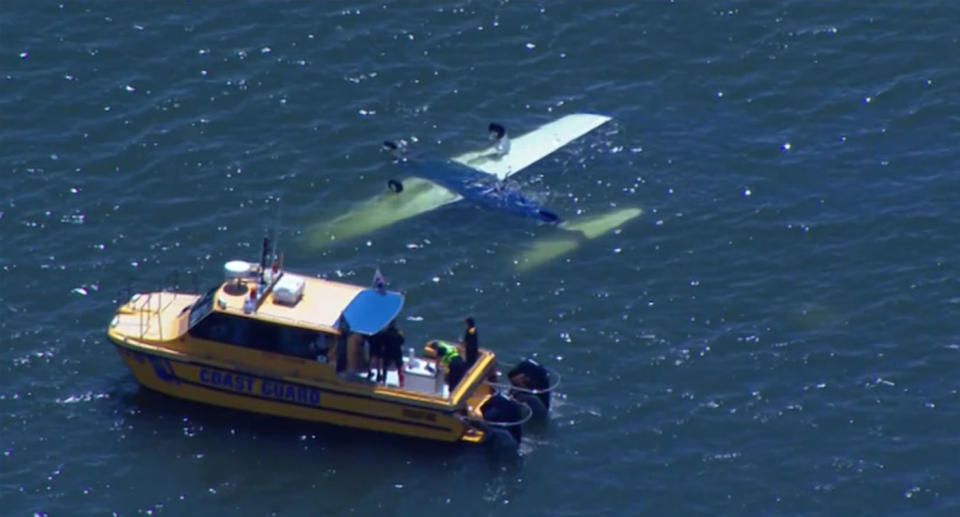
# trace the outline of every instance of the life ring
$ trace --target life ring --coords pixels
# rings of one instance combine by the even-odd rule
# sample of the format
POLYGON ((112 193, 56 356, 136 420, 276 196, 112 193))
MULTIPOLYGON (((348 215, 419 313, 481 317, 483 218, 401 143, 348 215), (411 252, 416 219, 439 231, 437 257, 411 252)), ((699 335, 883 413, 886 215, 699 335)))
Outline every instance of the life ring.
POLYGON ((401 193, 403 190, 403 185, 400 181, 393 179, 388 179, 387 185, 389 190, 395 193, 401 193))

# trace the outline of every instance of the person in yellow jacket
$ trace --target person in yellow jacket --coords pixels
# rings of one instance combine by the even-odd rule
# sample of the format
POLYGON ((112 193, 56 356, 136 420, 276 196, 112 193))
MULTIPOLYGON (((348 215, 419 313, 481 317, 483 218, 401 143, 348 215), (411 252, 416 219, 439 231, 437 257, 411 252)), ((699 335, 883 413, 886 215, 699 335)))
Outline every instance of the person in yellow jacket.
POLYGON ((459 355, 457 348, 451 344, 439 341, 432 341, 427 345, 436 355, 438 364, 443 366, 446 372, 445 380, 451 393, 466 373, 466 365, 459 355))

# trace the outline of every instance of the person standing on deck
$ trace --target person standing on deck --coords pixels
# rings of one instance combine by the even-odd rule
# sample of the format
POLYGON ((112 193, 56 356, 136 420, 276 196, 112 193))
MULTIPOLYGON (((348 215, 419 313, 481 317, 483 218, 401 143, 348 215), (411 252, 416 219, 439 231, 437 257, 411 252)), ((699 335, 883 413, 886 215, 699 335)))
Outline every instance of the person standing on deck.
POLYGON ((384 352, 386 339, 382 332, 368 337, 367 341, 369 345, 369 363, 370 370, 368 375, 368 379, 380 382, 383 376, 384 368, 384 352))
POLYGON ((468 316, 465 320, 466 329, 462 341, 465 351, 465 365, 467 369, 471 368, 478 358, 478 336, 474 318, 468 316))
POLYGON ((432 341, 426 346, 433 351, 437 358, 437 362, 438 366, 443 366, 446 370, 446 374, 445 379, 449 390, 451 394, 462 379, 466 372, 466 367, 463 361, 460 357, 456 347, 451 344, 436 341, 432 341))
POLYGON ((377 380, 386 383, 386 372, 392 365, 396 366, 398 374, 398 385, 402 388, 404 384, 403 361, 403 345, 405 341, 402 331, 398 330, 395 319, 390 324, 386 330, 382 332, 383 336, 383 355, 377 380))

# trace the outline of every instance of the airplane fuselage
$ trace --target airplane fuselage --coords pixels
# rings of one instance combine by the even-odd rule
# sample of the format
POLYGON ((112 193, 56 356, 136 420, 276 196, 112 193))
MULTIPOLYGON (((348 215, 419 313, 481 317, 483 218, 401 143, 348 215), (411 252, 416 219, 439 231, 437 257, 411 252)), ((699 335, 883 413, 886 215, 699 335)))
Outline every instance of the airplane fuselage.
POLYGON ((432 157, 412 158, 407 157, 399 161, 398 165, 411 175, 418 176, 435 183, 461 196, 466 200, 484 206, 552 223, 560 223, 560 218, 553 212, 545 208, 525 195, 518 189, 490 175, 449 159, 432 157))

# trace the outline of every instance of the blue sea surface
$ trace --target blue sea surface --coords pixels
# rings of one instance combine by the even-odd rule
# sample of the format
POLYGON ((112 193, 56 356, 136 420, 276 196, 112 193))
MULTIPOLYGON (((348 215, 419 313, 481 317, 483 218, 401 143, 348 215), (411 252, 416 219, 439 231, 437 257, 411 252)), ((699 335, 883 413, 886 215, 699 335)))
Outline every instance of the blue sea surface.
POLYGON ((0 15, 0 516, 145 515, 474 515, 519 516, 724 515, 960 515, 960 286, 959 275, 960 3, 930 1, 848 2, 655 1, 37 2, 14 0, 0 15), (526 433, 518 452, 442 444, 255 415, 176 400, 139 387, 105 335, 114 310, 133 291, 169 287, 198 292, 220 281, 226 260, 256 260, 264 231, 277 231, 288 269, 366 285, 377 267, 407 298, 402 326, 410 343, 459 335, 465 315, 477 318, 482 345, 497 351, 503 365, 533 355, 563 375, 549 423, 526 433), (382 192, 394 169, 378 148, 384 139, 405 138, 417 152, 451 156, 485 145, 487 123, 497 120, 516 135, 568 113, 604 113, 614 120, 514 177, 527 194, 568 220, 636 206, 644 215, 538 268, 519 273, 510 262, 522 248, 555 228, 467 203, 452 204, 350 241, 317 248, 307 230, 382 192))

